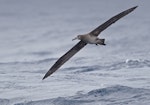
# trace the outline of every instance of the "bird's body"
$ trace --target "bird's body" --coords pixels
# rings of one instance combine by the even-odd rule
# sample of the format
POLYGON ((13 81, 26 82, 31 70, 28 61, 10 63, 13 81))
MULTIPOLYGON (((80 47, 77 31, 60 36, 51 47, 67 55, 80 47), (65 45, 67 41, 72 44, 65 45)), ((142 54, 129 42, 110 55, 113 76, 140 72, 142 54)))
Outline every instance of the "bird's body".
POLYGON ((131 12, 138 7, 136 6, 134 7, 133 7, 124 11, 109 19, 109 20, 102 24, 92 31, 90 33, 82 35, 79 35, 75 38, 73 39, 79 39, 80 41, 72 48, 57 60, 55 63, 49 70, 45 75, 43 78, 44 79, 51 75, 53 73, 57 70, 67 61, 74 55, 79 51, 85 46, 88 44, 104 45, 105 45, 104 41, 106 40, 104 39, 102 39, 98 38, 98 35, 108 27, 114 23, 121 18, 125 16, 131 12))
POLYGON ((84 35, 79 35, 75 38, 72 40, 78 39, 84 41, 86 43, 90 44, 94 44, 99 45, 97 44, 101 45, 105 45, 104 40, 105 39, 99 39, 97 36, 91 35, 89 33, 84 35))
POLYGON ((95 36, 93 36, 89 34, 84 34, 86 35, 81 35, 77 36, 81 38, 79 39, 89 44, 96 44, 97 42, 97 37, 95 36))

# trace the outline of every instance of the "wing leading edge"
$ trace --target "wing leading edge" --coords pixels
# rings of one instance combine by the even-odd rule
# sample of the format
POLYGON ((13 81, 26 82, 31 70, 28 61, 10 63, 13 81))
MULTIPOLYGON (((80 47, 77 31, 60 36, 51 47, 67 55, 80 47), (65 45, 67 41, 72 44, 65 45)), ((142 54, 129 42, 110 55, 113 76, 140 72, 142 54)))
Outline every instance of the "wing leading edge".
POLYGON ((109 20, 102 24, 92 31, 89 33, 92 35, 97 36, 108 27, 114 23, 121 18, 125 16, 131 12, 139 6, 134 6, 136 7, 133 7, 122 12, 109 19, 109 20))
POLYGON ((51 75, 53 73, 59 68, 67 61, 80 50, 84 47, 87 43, 86 43, 82 41, 79 42, 71 49, 56 61, 55 63, 49 70, 45 75, 43 78, 44 79, 51 75))

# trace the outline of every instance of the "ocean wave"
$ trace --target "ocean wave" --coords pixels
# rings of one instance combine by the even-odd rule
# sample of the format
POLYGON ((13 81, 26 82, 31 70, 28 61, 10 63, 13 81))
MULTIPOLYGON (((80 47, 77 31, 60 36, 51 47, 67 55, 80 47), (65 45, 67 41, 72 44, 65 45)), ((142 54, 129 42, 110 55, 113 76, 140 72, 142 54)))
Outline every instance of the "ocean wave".
POLYGON ((123 68, 128 68, 126 69, 131 68, 137 68, 150 67, 150 61, 149 60, 135 59, 127 59, 124 61, 122 61, 114 63, 104 67, 105 68, 109 70, 118 70, 119 68, 119 70, 123 68))
POLYGON ((0 97, 0 105, 9 105, 9 100, 7 99, 1 99, 0 97))
MULTIPOLYGON (((103 70, 107 71, 109 70, 113 71, 111 70, 119 70, 124 69, 137 68, 150 67, 150 62, 149 60, 137 59, 125 59, 127 60, 122 61, 124 60, 114 62, 102 63, 94 65, 86 65, 82 66, 82 64, 77 66, 75 65, 70 66, 72 67, 64 68, 63 71, 78 73, 93 72, 91 71, 103 70)), ((46 59, 48 58, 44 59, 29 61, 22 61, 6 62, 0 62, 0 65, 3 66, 19 65, 40 65, 38 64, 43 65, 51 62, 55 62, 58 58, 50 58, 46 59)), ((86 62, 85 59, 84 61, 80 61, 82 62, 86 62)), ((79 58, 78 58, 79 60, 81 59, 79 58)), ((73 61, 76 62, 76 61, 77 60, 73 61)), ((36 71, 39 72, 39 70, 36 71)))
POLYGON ((39 56, 43 56, 52 54, 52 52, 45 51, 35 52, 33 52, 33 51, 26 54, 31 55, 33 55, 36 56, 34 55, 39 56))
POLYGON ((43 59, 30 61, 20 61, 6 62, 0 62, 0 65, 10 65, 23 64, 37 64, 49 62, 57 59, 58 58, 46 58, 48 59, 43 59))
POLYGON ((137 68, 150 67, 150 62, 149 60, 135 59, 127 59, 123 61, 111 62, 97 65, 93 65, 81 66, 75 66, 67 68, 66 68, 63 70, 70 71, 76 73, 91 72, 91 71, 104 70, 112 70, 110 71, 115 70, 128 69, 133 68, 137 68))
POLYGON ((78 94, 73 96, 67 97, 61 97, 50 99, 48 99, 36 101, 25 102, 16 104, 14 105, 101 105, 102 102, 103 104, 104 105, 127 105, 125 104, 134 105, 148 105, 150 98, 150 91, 149 89, 137 88, 128 87, 126 86, 116 85, 114 86, 108 87, 100 89, 93 90, 85 94, 78 94))
POLYGON ((133 67, 144 67, 145 66, 150 67, 150 61, 149 60, 137 59, 127 59, 125 62, 128 66, 133 67))
POLYGON ((134 94, 141 93, 147 90, 145 89, 141 89, 129 87, 125 86, 117 85, 116 86, 108 87, 106 88, 93 90, 89 92, 88 93, 89 96, 94 95, 95 96, 99 96, 97 95, 102 96, 106 96, 117 92, 124 93, 128 93, 132 94, 130 93, 134 94))

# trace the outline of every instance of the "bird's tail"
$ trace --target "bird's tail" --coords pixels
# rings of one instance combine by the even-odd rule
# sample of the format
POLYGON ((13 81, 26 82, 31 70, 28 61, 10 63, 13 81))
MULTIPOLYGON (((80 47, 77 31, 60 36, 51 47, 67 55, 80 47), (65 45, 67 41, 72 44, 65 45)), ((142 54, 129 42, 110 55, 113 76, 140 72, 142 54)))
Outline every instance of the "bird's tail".
POLYGON ((98 40, 97 44, 102 45, 107 45, 105 43, 105 39, 98 39, 98 40))

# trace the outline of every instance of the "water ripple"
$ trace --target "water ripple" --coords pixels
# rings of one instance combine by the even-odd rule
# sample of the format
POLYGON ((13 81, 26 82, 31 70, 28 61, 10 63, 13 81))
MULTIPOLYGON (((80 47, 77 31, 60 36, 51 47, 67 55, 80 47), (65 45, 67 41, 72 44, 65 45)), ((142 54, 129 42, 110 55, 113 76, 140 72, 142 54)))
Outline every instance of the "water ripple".
POLYGON ((0 62, 0 65, 10 65, 23 64, 37 64, 49 62, 57 59, 58 58, 48 58, 46 59, 39 60, 31 61, 21 61, 7 62, 0 62))
POLYGON ((36 101, 32 101, 25 103, 19 103, 14 105, 51 105, 49 104, 54 105, 92 105, 94 104, 99 105, 99 103, 103 103, 105 105, 124 105, 129 104, 136 105, 137 103, 141 105, 145 105, 149 103, 150 91, 148 89, 138 88, 127 87, 127 86, 116 85, 114 86, 108 87, 100 89, 92 90, 89 92, 85 94, 78 94, 73 96, 67 97, 61 97, 50 99, 36 101))
POLYGON ((112 70, 110 71, 115 70, 128 69, 133 68, 137 68, 150 67, 150 62, 149 60, 133 59, 128 59, 124 61, 112 62, 105 64, 94 65, 88 66, 90 65, 84 66, 75 66, 64 69, 67 71, 74 71, 76 73, 89 72, 97 70, 112 70))

